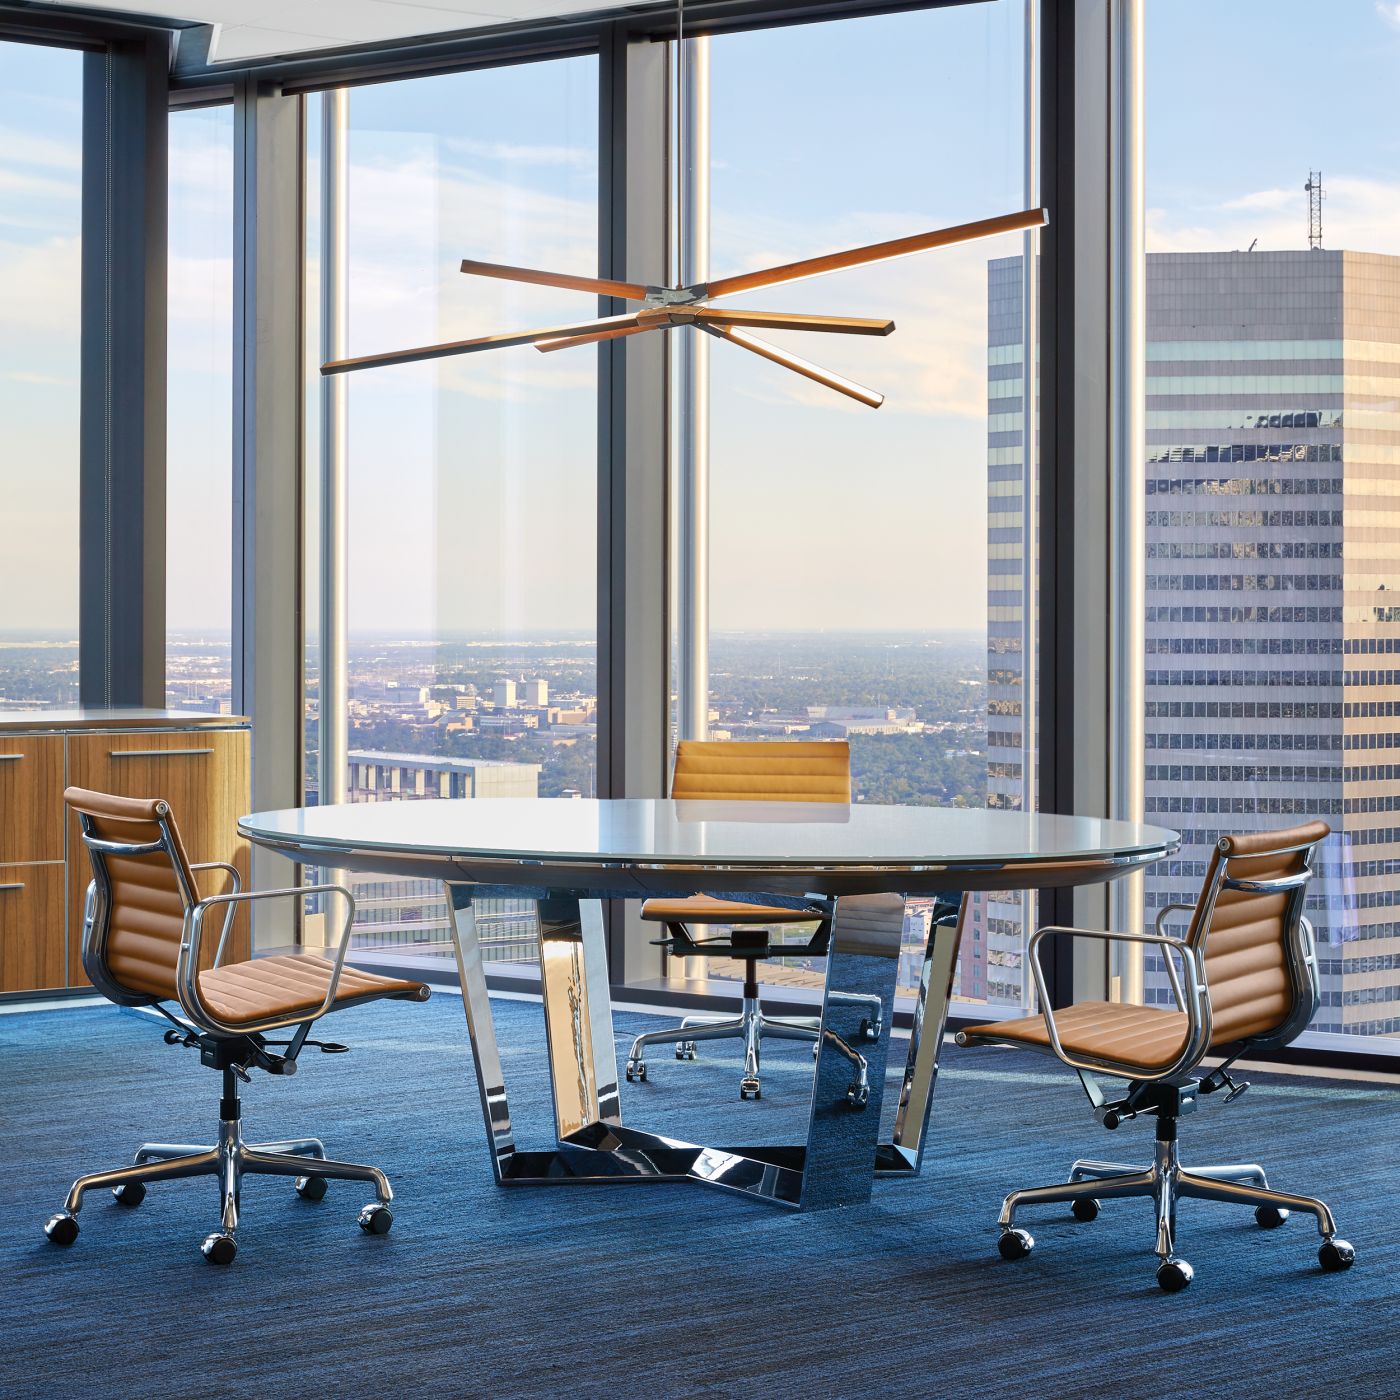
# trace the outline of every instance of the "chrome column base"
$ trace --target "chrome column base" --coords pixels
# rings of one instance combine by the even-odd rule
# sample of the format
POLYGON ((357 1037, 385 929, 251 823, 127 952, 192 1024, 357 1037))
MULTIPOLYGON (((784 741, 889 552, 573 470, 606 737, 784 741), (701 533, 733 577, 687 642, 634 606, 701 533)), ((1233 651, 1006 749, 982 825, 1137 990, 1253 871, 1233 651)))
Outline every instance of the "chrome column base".
MULTIPOLYGON (((697 1042, 741 1038, 745 1044, 745 1063, 740 1088, 740 1100, 761 1099, 760 1050, 762 1038, 807 1041, 812 1043, 815 1056, 823 1034, 821 1017, 782 1017, 765 1015, 758 998, 745 996, 738 1017, 689 1017, 681 1023, 679 1040, 675 1027, 644 1033, 633 1040, 625 1070, 627 1080, 646 1082, 648 1071, 644 1056, 645 1046, 674 1040, 676 1059, 695 1059, 697 1042)), ((869 1076, 867 1060, 834 1031, 825 1032, 833 1049, 849 1061, 854 1074, 847 1092, 851 1102, 863 1105, 869 1099, 869 1076)), ((843 999, 838 1004, 859 1006, 870 1013, 861 1025, 882 1026, 878 998, 839 994, 843 999)))
POLYGON ((1269 1189, 1264 1171, 1256 1163, 1188 1168, 1181 1165, 1176 1141, 1157 1140, 1153 1164, 1143 1168, 1082 1158, 1073 1164, 1067 1183, 1014 1191, 1005 1198, 998 1220, 1001 1255, 1009 1260, 1024 1257, 1034 1246, 1033 1236, 1015 1225, 1016 1213, 1023 1206, 1069 1203, 1076 1218, 1087 1223, 1097 1217, 1101 1201, 1142 1196, 1154 1202, 1155 1252, 1159 1257, 1158 1282, 1167 1291, 1176 1292, 1190 1284, 1194 1273, 1191 1265, 1175 1253, 1177 1203, 1185 1198, 1253 1205, 1259 1226, 1272 1229, 1284 1223, 1292 1210, 1313 1214, 1323 1242, 1318 1255, 1325 1270, 1332 1271, 1348 1268, 1355 1257, 1351 1244, 1336 1238, 1336 1223, 1327 1205, 1320 1199, 1269 1189))
POLYGON ((78 1234, 77 1215, 88 1192, 108 1187, 119 1204, 134 1207, 142 1202, 147 1183, 208 1175, 219 1179, 220 1227, 203 1240, 202 1251, 210 1263, 229 1264, 235 1256, 242 1176, 249 1174, 294 1177, 298 1194, 311 1201, 323 1198, 328 1180, 361 1180, 373 1184, 377 1200, 361 1210, 358 1223, 370 1234, 386 1234, 392 1222, 392 1190, 385 1174, 376 1167, 328 1159, 322 1142, 313 1138, 266 1143, 245 1143, 240 1119, 220 1120, 218 1144, 211 1146, 154 1143, 142 1144, 136 1151, 133 1165, 80 1176, 72 1185, 63 1208, 46 1223, 45 1232, 54 1243, 71 1244, 78 1234))

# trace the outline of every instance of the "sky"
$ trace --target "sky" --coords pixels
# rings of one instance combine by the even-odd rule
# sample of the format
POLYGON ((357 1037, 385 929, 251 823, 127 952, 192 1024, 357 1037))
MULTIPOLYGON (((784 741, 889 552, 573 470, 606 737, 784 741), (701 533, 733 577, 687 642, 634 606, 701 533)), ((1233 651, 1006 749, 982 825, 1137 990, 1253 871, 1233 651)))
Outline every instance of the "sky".
MULTIPOLYGON (((981 629, 985 616, 985 308, 987 259, 1020 251, 1012 237, 806 282, 734 304, 894 318, 889 339, 788 338, 788 346, 886 393, 875 413, 721 344, 712 349, 712 620, 716 630, 981 629)), ((712 43, 712 274, 717 275, 1010 210, 1022 206, 1022 0, 720 37, 712 43)), ((482 632, 592 629, 595 618, 595 355, 586 349, 546 356, 527 348, 357 375, 351 382, 351 626, 353 631, 482 632)), ((1400 128, 1392 109, 1400 61, 1400 3, 1383 0, 1148 0, 1147 199, 1151 250, 1305 247, 1307 171, 1323 170, 1325 246, 1400 253, 1400 128)), ((597 165, 595 61, 583 58, 352 90, 350 342, 353 354, 592 314, 592 298, 465 278, 455 268, 462 255, 589 273, 594 267, 597 165)), ((0 557, 0 630, 76 627, 79 55, 0 43, 0 467, 6 546, 0 557)), ((227 628, 232 132, 228 110, 177 114, 172 121, 170 379, 170 627, 227 628)), ((311 100, 311 189, 315 191, 316 99, 311 100)), ((314 220, 307 240, 311 284, 318 274, 314 220)), ((629 268, 630 276, 653 282, 662 269, 629 268)))

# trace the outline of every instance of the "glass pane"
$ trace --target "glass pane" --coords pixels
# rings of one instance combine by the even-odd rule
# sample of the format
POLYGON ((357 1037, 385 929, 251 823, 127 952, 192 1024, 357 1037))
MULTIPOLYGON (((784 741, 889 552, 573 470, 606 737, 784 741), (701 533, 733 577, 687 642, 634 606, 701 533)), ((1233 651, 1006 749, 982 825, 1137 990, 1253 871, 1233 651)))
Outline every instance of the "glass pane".
POLYGON ((167 705, 176 709, 228 714, 231 694, 232 550, 232 363, 233 114, 230 106, 171 112, 169 124, 169 212, 167 484, 167 616, 166 681, 167 705))
MULTIPOLYGON (((349 375, 348 780, 350 801, 596 795, 596 354, 587 350, 547 357, 528 346, 349 375)), ((593 275, 597 268, 597 64, 591 57, 354 88, 348 95, 348 340, 352 356, 596 315, 593 297, 460 274, 462 257, 593 275)), ((444 893, 435 883, 353 876, 359 907, 357 945, 450 958, 444 893)), ((533 954, 533 915, 521 901, 502 901, 478 915, 489 960, 509 962, 533 954)), ((319 648, 308 654, 308 802, 319 791, 319 648)), ((308 208, 320 207, 320 102, 311 102, 308 208)), ((308 343, 318 356, 319 304, 308 304, 308 343)), ((319 289, 319 224, 308 247, 313 286, 319 289)), ((315 365, 309 376, 309 420, 320 414, 315 365)), ((307 463, 319 460, 316 436, 307 463)))
MULTIPOLYGON (((1351 1039, 1400 1037, 1400 897, 1393 874, 1400 851, 1400 669, 1400 609, 1387 602, 1400 584, 1400 206, 1392 93, 1400 40, 1394 6, 1347 0, 1323 6, 1265 0, 1153 0, 1148 10, 1148 291, 1146 729, 1147 820, 1182 830, 1180 858, 1147 875, 1148 917, 1164 904, 1195 901, 1211 845, 1221 832, 1276 829, 1323 817, 1336 833, 1323 848, 1307 904, 1319 943, 1323 998, 1313 1029, 1351 1039), (1242 52, 1257 72, 1293 71, 1306 53, 1308 89, 1327 101, 1267 102, 1238 82, 1242 52)), ((1171 995, 1161 969, 1149 969, 1148 996, 1165 1003, 1171 995)))
POLYGON ((0 709, 52 708, 77 703, 79 438, 82 54, 71 51, 0 42, 0 498, 3 502, 4 547, 0 551, 0 709))
MULTIPOLYGON (((851 746, 854 798, 861 803, 1020 807, 1024 797, 1021 757, 1022 517, 1022 236, 1010 235, 727 298, 725 307, 893 318, 889 338, 758 331, 762 338, 886 395, 878 412, 729 344, 710 342, 710 737, 721 740, 845 738, 851 746)), ((710 273, 714 278, 1022 209, 1024 202, 1024 5, 999 2, 717 37, 711 41, 710 273)), ((957 995, 1011 1014, 1026 1007, 1022 897, 977 897, 964 941, 957 995)), ((933 900, 910 900, 900 987, 908 992, 919 976, 933 900)), ((766 973, 786 988, 818 983, 825 963, 795 959, 766 973)), ((743 966, 704 960, 710 977, 740 976, 743 966)), ((676 978, 702 970, 672 963, 676 978)))

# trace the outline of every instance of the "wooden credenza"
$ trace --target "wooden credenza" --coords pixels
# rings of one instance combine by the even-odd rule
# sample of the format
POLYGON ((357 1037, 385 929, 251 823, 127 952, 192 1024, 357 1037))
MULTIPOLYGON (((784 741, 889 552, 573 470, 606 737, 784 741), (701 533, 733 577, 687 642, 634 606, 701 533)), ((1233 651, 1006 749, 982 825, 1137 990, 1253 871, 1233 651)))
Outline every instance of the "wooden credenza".
MULTIPOLYGON (((224 861, 237 865, 247 883, 249 847, 236 836, 236 822, 250 807, 249 728, 246 719, 153 710, 90 710, 0 712, 0 993, 87 985, 80 958, 85 893, 92 874, 75 819, 67 820, 61 794, 69 784, 122 795, 164 798, 172 805, 191 862, 224 861)), ((249 956, 246 915, 240 914, 226 961, 249 956)), ((203 872, 205 895, 226 891, 229 882, 223 872, 203 872)))

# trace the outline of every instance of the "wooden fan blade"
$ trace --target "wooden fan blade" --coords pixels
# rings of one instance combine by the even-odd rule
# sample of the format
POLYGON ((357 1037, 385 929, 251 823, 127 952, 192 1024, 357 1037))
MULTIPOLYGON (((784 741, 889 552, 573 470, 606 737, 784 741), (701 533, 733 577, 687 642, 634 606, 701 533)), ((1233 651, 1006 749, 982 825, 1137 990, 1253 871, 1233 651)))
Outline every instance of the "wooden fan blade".
POLYGON ((734 344, 872 408, 879 408, 884 401, 884 396, 853 381, 797 356, 788 353, 742 330, 700 322, 698 328, 709 334, 734 344))
POLYGON ((463 258, 460 270, 467 274, 586 292, 632 300, 644 300, 648 289, 640 284, 559 273, 492 263, 463 258))
POLYGON ((895 323, 888 319, 843 317, 806 314, 698 307, 693 310, 671 311, 672 319, 680 317, 714 325, 883 336, 890 334, 895 328, 895 323))
POLYGON ((613 329, 623 325, 635 324, 638 314, 634 312, 621 315, 526 331, 501 334, 327 362, 320 367, 324 375, 409 363, 526 344, 613 329))
POLYGON ((626 318, 636 323, 607 330, 572 335, 536 342, 536 349, 546 353, 581 345, 615 339, 654 329, 671 329, 670 321, 666 310, 642 309, 626 318))
POLYGON ((781 266, 709 282, 704 289, 705 298, 715 298, 766 287, 1008 232, 1043 226, 1049 221, 1045 209, 1031 209, 821 256, 781 266))
POLYGON ((654 329, 662 328, 655 324, 640 324, 617 329, 536 342, 534 347, 539 351, 547 353, 587 344, 603 342, 639 334, 654 329))

